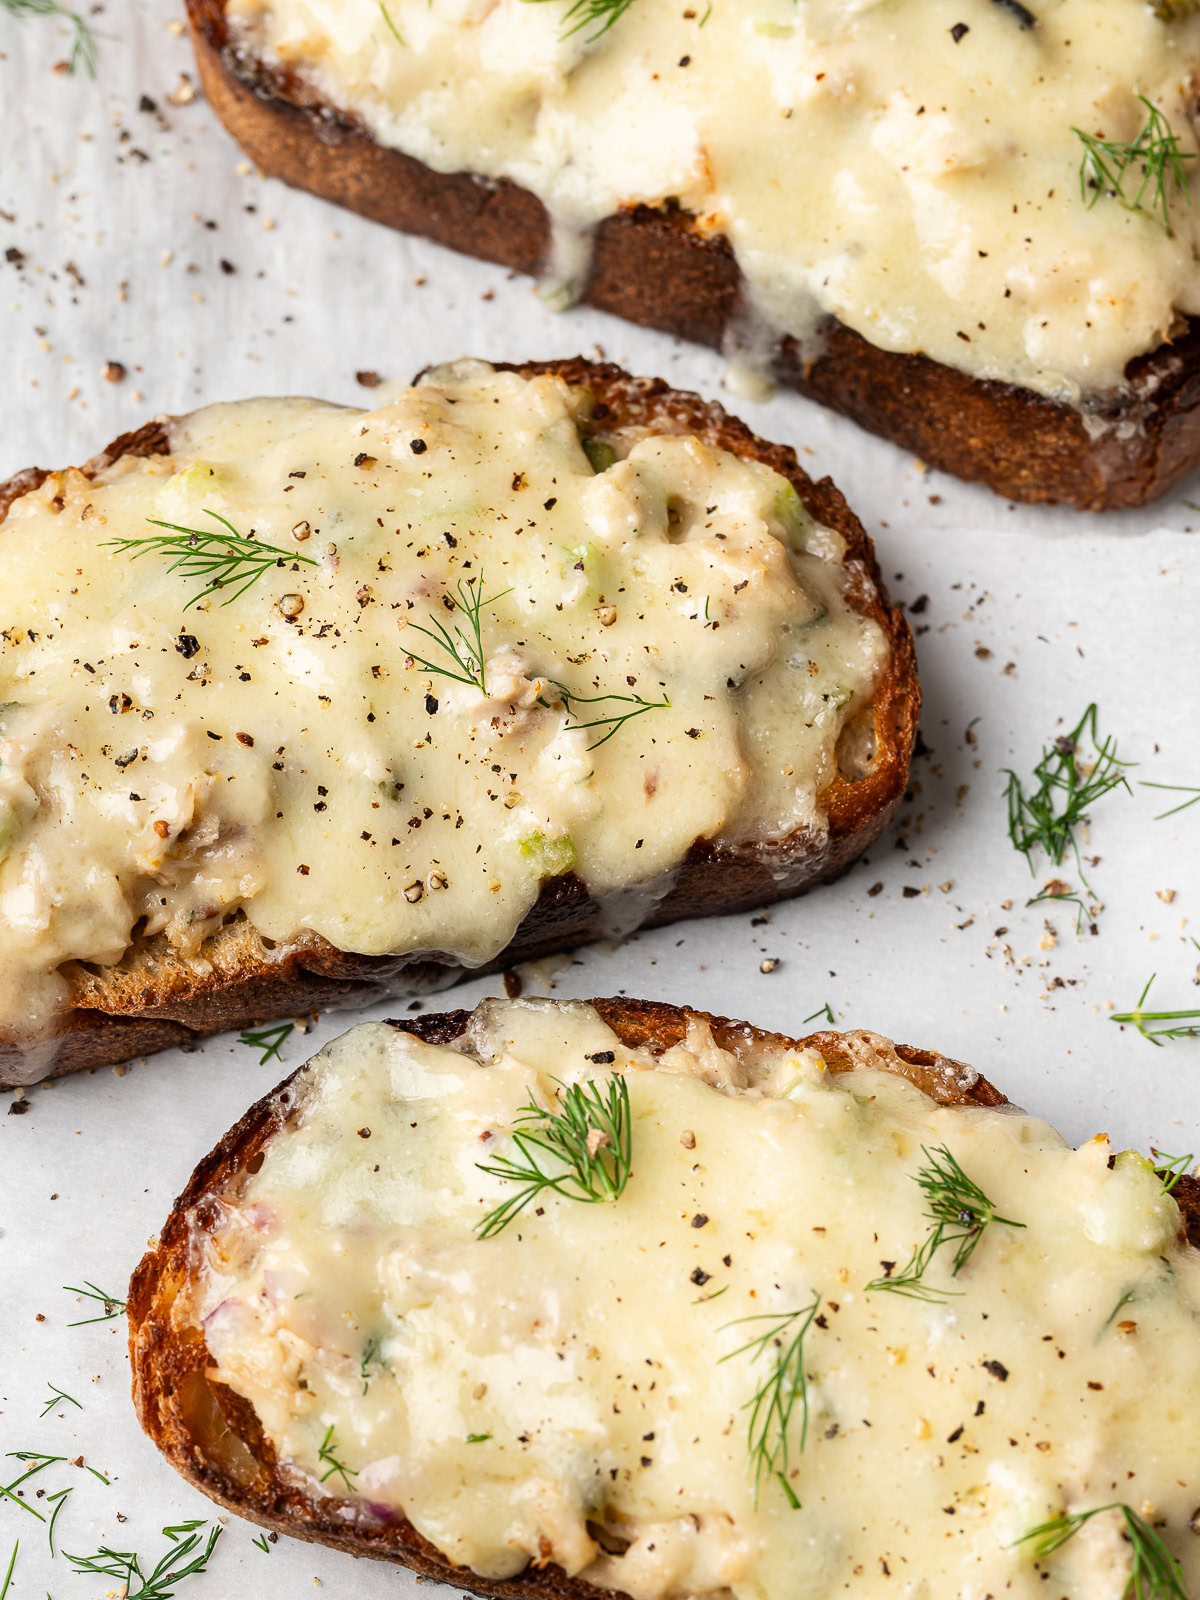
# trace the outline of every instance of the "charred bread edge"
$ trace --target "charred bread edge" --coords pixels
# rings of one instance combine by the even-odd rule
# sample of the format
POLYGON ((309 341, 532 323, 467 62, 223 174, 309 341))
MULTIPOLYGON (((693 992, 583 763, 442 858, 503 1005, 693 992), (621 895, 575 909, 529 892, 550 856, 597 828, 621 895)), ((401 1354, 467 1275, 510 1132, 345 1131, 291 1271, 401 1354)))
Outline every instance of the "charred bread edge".
MULTIPOLYGON (((783 340, 776 375, 787 384, 949 473, 983 483, 1005 497, 1032 503, 1066 503, 1083 510, 1134 509, 1167 494, 1200 460, 1200 321, 1190 321, 1178 339, 1129 364, 1127 390, 1094 398, 1085 414, 1015 385, 973 377, 924 356, 883 351, 831 318, 815 358, 807 361, 796 340, 783 340)), ((187 0, 200 81, 221 122, 264 172, 404 232, 419 234, 464 253, 536 276, 548 257, 551 223, 539 199, 510 181, 435 172, 409 156, 379 145, 359 121, 319 100, 291 74, 269 68, 230 45, 222 0, 187 0)), ((717 348, 742 312, 742 278, 726 238, 703 235, 686 212, 669 205, 630 207, 598 226, 584 302, 628 320, 717 348)))
MULTIPOLYGON (((802 830, 768 847, 726 847, 699 840, 688 851, 670 890, 641 927, 741 910, 795 895, 841 874, 883 831, 904 797, 920 702, 912 635, 900 611, 889 604, 870 539, 830 479, 810 480, 790 448, 761 440, 718 405, 670 388, 663 380, 632 378, 617 367, 576 359, 505 366, 524 375, 548 373, 588 389, 608 412, 595 421, 674 425, 745 458, 763 462, 789 480, 813 516, 844 536, 850 604, 879 624, 889 642, 890 662, 873 701, 876 758, 868 775, 851 784, 838 777, 820 797, 828 818, 828 833, 815 848, 802 830)), ((50 1077, 187 1044, 223 1030, 340 1005, 366 1004, 393 988, 417 993, 441 986, 466 972, 446 954, 422 951, 407 957, 364 957, 338 951, 319 936, 307 936, 271 959, 247 957, 231 972, 218 965, 207 979, 176 968, 116 967, 100 993, 86 992, 69 1016, 50 1077)), ((601 909, 574 873, 548 880, 509 947, 487 966, 469 971, 476 976, 587 942, 608 932, 601 909)), ((159 420, 120 438, 82 470, 92 476, 125 454, 152 455, 169 451, 168 425, 159 420)), ((13 500, 41 485, 47 473, 29 468, 0 488, 0 523, 13 500)), ((0 1085, 17 1054, 0 1039, 0 1085)))
MULTIPOLYGON (((384 1524, 351 1499, 312 1500, 298 1485, 285 1482, 276 1474, 276 1458, 251 1405, 225 1386, 207 1380, 210 1359, 201 1327, 173 1318, 173 1306, 196 1266, 192 1225, 204 1226, 203 1203, 243 1173, 290 1117, 293 1074, 253 1106, 196 1169, 171 1212, 160 1237, 133 1274, 127 1301, 133 1400, 142 1427, 173 1466, 187 1480, 220 1505, 266 1528, 360 1555, 397 1561, 424 1575, 489 1595, 560 1600, 579 1600, 611 1594, 570 1577, 555 1565, 529 1569, 509 1580, 492 1580, 450 1563, 402 1517, 384 1524)), ((646 1046, 656 1055, 683 1039, 690 1016, 708 1021, 719 1045, 736 1051, 739 1045, 778 1044, 786 1048, 816 1047, 833 1071, 851 1070, 860 1063, 840 1033, 823 1031, 795 1040, 740 1022, 674 1006, 619 997, 591 1002, 626 1047, 646 1046)), ((932 1051, 895 1045, 907 1077, 942 1105, 1007 1106, 1006 1097, 974 1070, 932 1051)), ((462 1034, 471 1012, 459 1010, 389 1024, 428 1043, 450 1045, 462 1034)), ((1191 1242, 1200 1245, 1200 1181, 1183 1177, 1174 1190, 1191 1242)))

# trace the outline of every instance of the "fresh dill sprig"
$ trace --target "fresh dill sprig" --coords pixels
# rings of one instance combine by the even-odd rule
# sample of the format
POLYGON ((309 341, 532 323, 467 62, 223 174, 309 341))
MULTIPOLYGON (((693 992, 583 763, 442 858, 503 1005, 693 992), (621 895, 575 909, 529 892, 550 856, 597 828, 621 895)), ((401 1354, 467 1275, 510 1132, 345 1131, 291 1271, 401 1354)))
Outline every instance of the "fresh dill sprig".
POLYGON ((809 1016, 803 1019, 801 1025, 805 1025, 810 1022, 818 1018, 824 1018, 831 1026, 835 1025, 836 1020, 830 1004, 827 1001, 823 1006, 809 1016))
POLYGON ((474 1433, 466 1435, 466 1443, 473 1444, 490 1441, 493 1436, 489 1433, 474 1433))
POLYGON ((729 1327, 766 1322, 770 1324, 763 1333, 720 1358, 721 1363, 753 1350, 755 1359, 769 1353, 772 1361, 765 1377, 744 1408, 751 1412, 747 1430, 747 1452, 753 1474, 755 1506, 764 1476, 776 1476, 795 1508, 797 1503, 787 1481, 790 1463, 788 1430, 798 1401, 802 1415, 799 1449, 805 1448, 809 1418, 809 1403, 804 1358, 804 1339, 820 1308, 820 1294, 815 1291, 810 1305, 790 1313, 768 1313, 739 1319, 724 1326, 729 1327))
POLYGON ((461 613, 467 620, 467 631, 456 622, 452 631, 438 618, 430 615, 430 626, 410 621, 406 625, 425 635, 448 656, 453 666, 440 664, 407 651, 410 659, 430 672, 477 689, 483 695, 487 694, 481 611, 514 591, 510 588, 489 597, 483 595, 484 575, 481 569, 477 580, 473 578, 465 582, 460 576, 454 594, 445 593, 442 603, 448 611, 461 613))
MULTIPOLYGON (((634 0, 573 0, 563 19, 563 31, 561 37, 565 40, 586 28, 592 28, 585 41, 590 45, 610 30, 629 8, 634 0)), ((532 0, 533 4, 540 0, 532 0)))
POLYGON ((44 1523, 46 1518, 16 1493, 17 1489, 31 1478, 51 1465, 66 1460, 61 1456, 48 1456, 32 1452, 8 1452, 8 1457, 22 1461, 37 1463, 28 1467, 7 1485, 0 1484, 0 1498, 8 1499, 32 1516, 44 1523))
POLYGON ((204 1571, 223 1530, 220 1525, 214 1526, 201 1553, 194 1554, 203 1542, 197 1530, 205 1526, 203 1518, 161 1530, 170 1541, 170 1546, 149 1574, 143 1572, 136 1552, 114 1550, 102 1545, 94 1555, 85 1557, 63 1552, 79 1573, 93 1573, 117 1579, 125 1588, 126 1600, 169 1600, 174 1591, 173 1586, 184 1578, 204 1571))
POLYGON ((73 33, 71 52, 67 65, 68 73, 73 74, 81 65, 89 77, 95 78, 96 56, 95 38, 84 19, 57 0, 0 0, 0 6, 15 18, 34 16, 56 16, 70 22, 73 33))
POLYGON ((315 558, 263 543, 254 537, 242 535, 220 514, 204 507, 205 513, 223 526, 221 532, 196 529, 153 518, 145 518, 149 524, 169 531, 142 539, 123 538, 104 542, 103 547, 111 547, 135 560, 149 554, 174 556, 167 570, 188 577, 205 577, 207 583, 183 605, 184 612, 214 592, 235 584, 234 592, 221 602, 223 606, 231 604, 273 567, 293 564, 320 565, 315 558))
POLYGON ((270 1553, 270 1546, 264 1533, 252 1540, 252 1544, 260 1549, 265 1553, 270 1553))
POLYGON ((937 1251, 945 1244, 955 1247, 950 1276, 956 1277, 969 1260, 987 1227, 994 1222, 1021 1229, 1027 1225, 998 1215, 993 1203, 967 1175, 946 1146, 931 1151, 922 1145, 928 1164, 921 1167, 913 1179, 924 1192, 930 1229, 925 1240, 916 1247, 901 1273, 876 1279, 865 1285, 866 1290, 885 1290, 913 1298, 934 1302, 946 1299, 951 1291, 938 1290, 922 1281, 937 1251))
POLYGON ((1200 1009, 1185 1009, 1158 1011, 1147 1011, 1143 1009, 1144 1003, 1157 974, 1152 972, 1135 1006, 1130 1012, 1110 1014, 1109 1020, 1116 1023, 1133 1025, 1141 1036, 1160 1048, 1164 1038, 1177 1038, 1200 1037, 1200 1009), (1183 1026, 1165 1027, 1147 1027, 1146 1024, 1159 1022, 1187 1024, 1183 1026))
POLYGON ((73 1491, 73 1487, 69 1487, 46 1497, 46 1503, 55 1505, 48 1526, 48 1540, 51 1557, 53 1560, 56 1554, 54 1544, 54 1529, 57 1518, 67 1498, 73 1491))
POLYGON ((1161 1182, 1163 1192, 1169 1194, 1174 1189, 1180 1178, 1187 1175, 1195 1159, 1194 1153, 1189 1153, 1177 1156, 1170 1156, 1151 1146, 1151 1153, 1154 1160, 1154 1169, 1161 1182))
POLYGON ((258 1065, 264 1065, 273 1058, 281 1059, 280 1048, 290 1035, 296 1025, 292 1022, 287 1022, 259 1030, 244 1029, 239 1036, 239 1043, 250 1048, 260 1049, 262 1053, 258 1065))
POLYGON ((1126 210, 1155 215, 1170 236, 1170 196, 1181 195, 1191 205, 1186 162, 1197 158, 1193 152, 1181 151, 1178 138, 1164 114, 1143 95, 1137 96, 1147 111, 1146 121, 1132 143, 1105 140, 1075 127, 1073 131, 1085 147, 1079 170, 1081 196, 1090 210, 1103 194, 1118 201, 1126 210), (1127 176, 1132 184, 1130 169, 1140 169, 1141 179, 1131 200, 1125 189, 1127 176))
POLYGON ((1130 787, 1121 769, 1132 764, 1117 759, 1115 737, 1098 738, 1096 705, 1093 701, 1070 733, 1055 738, 1052 748, 1043 747, 1042 757, 1033 772, 1031 793, 1027 794, 1020 778, 1009 768, 1006 792, 1009 836, 1013 845, 1025 858, 1034 873, 1033 850, 1042 848, 1055 864, 1060 864, 1071 849, 1084 885, 1091 892, 1080 862, 1075 830, 1088 820, 1089 809, 1102 796, 1118 786, 1130 787), (1095 750, 1095 760, 1085 773, 1079 760, 1080 744, 1087 737, 1095 750))
POLYGON ((1170 809, 1155 816, 1152 820, 1161 820, 1174 815, 1200 802, 1200 786, 1193 786, 1153 782, 1146 780, 1139 780, 1139 786, 1190 794, 1191 798, 1174 806, 1170 809))
POLYGON ((79 1409, 84 1409, 78 1400, 51 1384, 48 1383, 49 1395, 40 1414, 44 1418, 60 1401, 67 1401, 79 1409))
POLYGON ((318 1480, 323 1483, 336 1473, 341 1476, 344 1486, 348 1491, 353 1489, 350 1478, 357 1476, 357 1469, 350 1468, 336 1458, 334 1451, 337 1446, 334 1437, 334 1426, 330 1423, 318 1452, 319 1462, 326 1465, 326 1470, 318 1480))
POLYGON ((2 1587, 0 1587, 0 1600, 4 1600, 8 1594, 15 1568, 17 1556, 19 1551, 19 1537, 15 1542, 2 1587))
POLYGON ((587 746, 588 751, 598 748, 614 736, 627 722, 651 710, 669 708, 670 702, 666 695, 661 703, 650 701, 639 695, 608 694, 593 696, 583 696, 575 694, 560 683, 550 680, 569 716, 575 718, 574 704, 593 705, 613 701, 635 707, 630 711, 613 713, 596 717, 586 721, 573 721, 568 725, 575 730, 607 728, 608 732, 587 746))
POLYGON ((1042 1559, 1058 1550, 1092 1518, 1110 1511, 1120 1511, 1125 1523, 1125 1536, 1133 1550, 1133 1568, 1123 1592, 1123 1600, 1189 1600, 1182 1568, 1158 1534, 1125 1503, 1112 1503, 1080 1513, 1062 1514, 1032 1529, 1015 1541, 1015 1545, 1029 1544, 1036 1559, 1042 1559))
POLYGON ((598 1082, 559 1087, 557 1111, 542 1108, 531 1098, 516 1119, 518 1126, 511 1135, 519 1157, 502 1157, 491 1163, 475 1163, 482 1172, 521 1185, 517 1193, 491 1211, 475 1227, 481 1239, 490 1238, 504 1229, 533 1199, 549 1191, 586 1203, 616 1201, 624 1190, 631 1170, 631 1122, 627 1081, 622 1074, 614 1074, 603 1092, 598 1082), (550 1170, 539 1163, 550 1157, 550 1170))
POLYGON ((67 1324, 68 1328, 113 1320, 126 1312, 126 1302, 118 1297, 104 1291, 88 1280, 84 1280, 87 1287, 63 1286, 64 1290, 78 1295, 84 1298, 90 1298, 104 1305, 104 1315, 83 1319, 67 1324))

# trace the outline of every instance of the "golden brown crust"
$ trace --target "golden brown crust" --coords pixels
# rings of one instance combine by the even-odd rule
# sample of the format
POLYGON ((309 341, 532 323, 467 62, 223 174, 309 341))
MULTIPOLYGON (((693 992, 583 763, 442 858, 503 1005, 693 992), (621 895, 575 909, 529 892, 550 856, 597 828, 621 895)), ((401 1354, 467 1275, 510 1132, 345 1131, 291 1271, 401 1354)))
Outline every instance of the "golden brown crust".
MULTIPOLYGON (((1087 415, 1013 385, 974 378, 925 357, 881 351, 833 319, 823 331, 821 352, 808 361, 794 340, 783 341, 777 368, 781 380, 949 472, 1026 502, 1061 502, 1092 511, 1140 506, 1165 495, 1200 461, 1200 324, 1192 322, 1176 341, 1130 364, 1127 390, 1090 401, 1087 415)), ((292 75, 273 70, 237 51, 228 39, 223 0, 188 0, 198 70, 206 94, 226 128, 265 172, 375 220, 528 274, 538 274, 549 253, 550 221, 537 198, 509 181, 435 172, 409 157, 379 145, 355 119, 321 102, 292 75)), ((685 212, 637 205, 607 220, 597 229, 591 275, 581 298, 599 309, 718 348, 741 303, 741 275, 725 238, 702 235, 685 212)))
MULTIPOLYGON (((210 1198, 232 1187, 291 1114, 293 1075, 250 1109, 200 1164, 172 1210, 158 1240, 134 1272, 127 1301, 133 1398, 142 1426, 177 1471, 217 1503, 272 1530, 329 1545, 348 1552, 398 1562, 428 1576, 492 1595, 543 1600, 583 1600, 603 1593, 550 1565, 506 1580, 491 1580, 453 1566, 403 1518, 382 1522, 352 1500, 311 1498, 299 1484, 284 1480, 253 1409, 231 1390, 206 1378, 210 1360, 202 1331, 189 1316, 187 1288, 197 1266, 195 1233, 204 1230, 210 1198)), ((591 1002, 627 1047, 645 1047, 657 1054, 683 1039, 690 1015, 709 1021, 718 1044, 733 1049, 748 1043, 817 1048, 832 1071, 850 1070, 863 1061, 863 1036, 823 1032, 795 1040, 741 1023, 664 1004, 620 998, 591 1002)), ((973 1070, 930 1051, 896 1045, 897 1069, 944 1105, 1004 1106, 1006 1097, 973 1070)), ((391 1024, 429 1043, 450 1044, 460 1036, 471 1013, 461 1010, 391 1024)), ((1184 1178, 1175 1190, 1192 1242, 1200 1245, 1200 1183, 1184 1178)))
MULTIPOLYGON (((851 783, 839 776, 820 798, 828 819, 828 831, 819 841, 801 832, 768 847, 692 845, 670 889, 642 926, 745 909, 802 892, 841 873, 878 837, 897 809, 905 790, 920 700, 912 638, 902 614, 889 604, 869 538, 831 481, 808 479, 791 449, 763 441, 721 408, 656 380, 633 378, 617 367, 577 359, 516 366, 521 373, 553 373, 595 395, 597 426, 633 424, 687 430, 746 459, 761 460, 790 481, 811 513, 845 538, 850 603, 879 624, 889 641, 890 661, 871 710, 877 755, 866 775, 851 783)), ((234 920, 201 947, 211 969, 203 975, 170 952, 163 937, 137 943, 122 962, 111 968, 68 967, 74 1006, 64 1021, 51 1074, 55 1076, 198 1040, 211 1033, 336 1006, 361 1005, 395 991, 420 992, 445 985, 463 972, 452 957, 435 951, 404 957, 365 957, 339 951, 318 936, 306 936, 287 948, 264 951, 245 920, 234 920)), ((580 878, 572 874, 549 880, 509 946, 484 972, 570 948, 611 931, 580 878)), ((124 454, 157 455, 169 449, 165 425, 158 421, 120 439, 81 470, 92 475, 124 454)), ((0 1082, 21 1080, 22 1058, 0 1038, 0 1082)))

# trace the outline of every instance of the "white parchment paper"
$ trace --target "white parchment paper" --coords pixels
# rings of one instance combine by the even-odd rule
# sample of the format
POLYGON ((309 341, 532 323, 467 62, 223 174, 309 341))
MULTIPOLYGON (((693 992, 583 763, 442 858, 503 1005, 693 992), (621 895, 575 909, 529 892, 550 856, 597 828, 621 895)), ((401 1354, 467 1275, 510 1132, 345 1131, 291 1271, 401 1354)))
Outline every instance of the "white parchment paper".
MULTIPOLYGON (((833 474, 874 535, 892 592, 912 605, 925 694, 924 743, 901 824, 843 882, 764 914, 682 925, 527 972, 529 990, 579 996, 620 992, 698 1005, 792 1032, 827 1001, 841 1026, 864 1026, 974 1062, 1014 1099, 1080 1140, 1103 1128, 1127 1145, 1200 1151, 1200 1040, 1156 1048, 1106 1018, 1133 1005, 1151 971, 1162 1003, 1200 1005, 1194 944, 1200 807, 1155 823, 1172 799, 1140 782, 1198 783, 1200 516, 1200 483, 1150 511, 1105 518, 1019 508, 924 470, 909 457, 789 394, 755 406, 725 394, 719 358, 589 312, 550 315, 526 281, 391 233, 257 176, 193 90, 188 46, 170 0, 92 8, 100 49, 97 81, 54 72, 70 41, 57 20, 0 18, 0 478, 25 465, 77 462, 153 414, 256 393, 300 392, 369 405, 357 371, 407 378, 425 363, 468 353, 496 359, 595 353, 723 400, 766 436, 795 443, 812 472, 833 474), (1079 878, 1041 861, 1034 879, 1006 837, 1003 768, 1029 773, 1044 740, 1071 727, 1092 699, 1130 767, 1130 788, 1100 802, 1085 848, 1102 909, 1096 934, 1076 935, 1073 908, 1023 905, 1049 877, 1079 878)), ((47 1470, 26 1489, 74 1487, 55 1528, 59 1550, 88 1555, 102 1543, 158 1559, 162 1526, 216 1511, 178 1480, 140 1433, 129 1402, 123 1322, 67 1328, 97 1308, 63 1289, 89 1281, 117 1294, 198 1158, 282 1072, 227 1036, 203 1047, 30 1090, 24 1114, 0 1115, 0 1453, 30 1449, 84 1460, 110 1477, 110 1487, 69 1463, 47 1470), (51 1384, 75 1397, 40 1415, 51 1384)), ((262 1553, 249 1526, 231 1517, 208 1572, 183 1589, 216 1600, 329 1591, 347 1599, 410 1591, 410 1574, 285 1540, 262 1553)), ((45 1524, 0 1497, 0 1584, 18 1537, 10 1600, 104 1596, 117 1586, 50 1557, 45 1524)), ((348 1022, 343 1014, 285 1046, 287 1070, 348 1022)), ((492 979, 460 985, 446 1002, 462 1006, 499 987, 492 979)), ((0 1483, 17 1477, 21 1464, 0 1459, 0 1483)))

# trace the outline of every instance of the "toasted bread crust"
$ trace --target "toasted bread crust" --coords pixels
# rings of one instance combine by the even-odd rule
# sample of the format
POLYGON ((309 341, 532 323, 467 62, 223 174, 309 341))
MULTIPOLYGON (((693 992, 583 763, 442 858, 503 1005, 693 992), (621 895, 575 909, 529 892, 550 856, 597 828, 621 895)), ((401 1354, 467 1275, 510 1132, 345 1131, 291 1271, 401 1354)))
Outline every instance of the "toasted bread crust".
MULTIPOLYGON (((1097 510, 1138 507, 1167 494, 1200 460, 1200 324, 1192 322, 1177 340, 1130 364, 1127 390, 1092 401, 1087 415, 1013 385, 974 378, 918 354, 887 353, 832 318, 823 333, 820 353, 808 361, 796 341, 784 339, 776 367, 782 381, 952 474, 980 482, 1011 499, 1097 510)), ((358 121, 313 97, 296 79, 236 52, 229 40, 222 0, 187 0, 200 81, 221 122, 264 172, 402 231, 421 234, 456 250, 536 276, 548 257, 551 223, 539 199, 509 181, 439 173, 377 142, 358 121)), ((596 230, 592 271, 582 298, 595 308, 717 348, 740 311, 742 279, 727 240, 701 234, 685 212, 636 205, 607 220, 596 230)))
MULTIPOLYGON (((452 1565, 402 1517, 383 1523, 352 1500, 311 1497, 299 1483, 285 1479, 253 1409, 241 1397, 205 1376, 211 1362, 202 1329, 190 1319, 188 1285, 200 1264, 195 1254, 195 1230, 205 1228, 205 1203, 234 1185, 252 1160, 291 1116, 293 1075, 253 1106, 199 1165, 172 1210, 159 1238, 133 1274, 127 1301, 133 1398, 142 1427, 178 1472, 218 1504, 269 1529, 357 1554, 397 1562, 429 1577, 492 1595, 543 1600, 578 1600, 606 1594, 550 1565, 498 1581, 452 1565)), ((850 1070, 861 1061, 861 1035, 821 1032, 794 1040, 737 1022, 672 1006, 620 997, 592 1002, 626 1047, 645 1046, 657 1055, 683 1038, 691 1015, 707 1020, 719 1045, 732 1049, 748 1042, 817 1047, 832 1071, 850 1070)), ((1004 1106, 1005 1096, 971 1069, 931 1051, 896 1045, 897 1068, 943 1105, 1004 1106)), ((461 1010, 391 1024, 429 1043, 450 1044, 460 1036, 471 1013, 461 1010)), ((1182 1178, 1175 1191, 1192 1241, 1200 1245, 1200 1182, 1182 1178)))
MULTIPOLYGON (((820 797, 829 825, 820 840, 801 831, 765 848, 694 842, 667 893, 639 925, 646 926, 739 910, 798 894, 843 872, 883 831, 904 795, 920 700, 912 638, 902 614, 889 604, 869 538, 831 481, 808 479, 791 449, 763 441, 721 408, 655 380, 632 378, 619 368, 578 359, 510 367, 524 374, 553 373, 595 395, 602 424, 638 424, 692 432, 711 444, 770 466, 792 483, 811 514, 845 538, 850 604, 877 622, 888 640, 891 659, 872 706, 876 757, 868 774, 852 784, 839 777, 820 797)), ((171 953, 163 936, 138 942, 119 965, 99 970, 70 967, 74 1006, 64 1023, 50 1077, 189 1043, 216 1032, 332 1007, 365 1004, 392 991, 423 992, 455 980, 464 970, 449 954, 427 951, 396 957, 365 957, 339 951, 317 935, 306 935, 287 947, 265 952, 244 920, 234 920, 201 946, 207 973, 171 953)), ((483 972, 564 950, 614 931, 575 873, 548 880, 510 945, 483 972)), ((156 422, 122 437, 82 470, 93 474, 125 454, 157 455, 169 450, 166 424, 156 422)), ((0 1038, 0 1081, 22 1081, 23 1059, 0 1038)), ((37 469, 17 476, 17 495, 38 487, 48 474, 37 469)), ((0 484, 0 521, 15 496, 0 484)))

